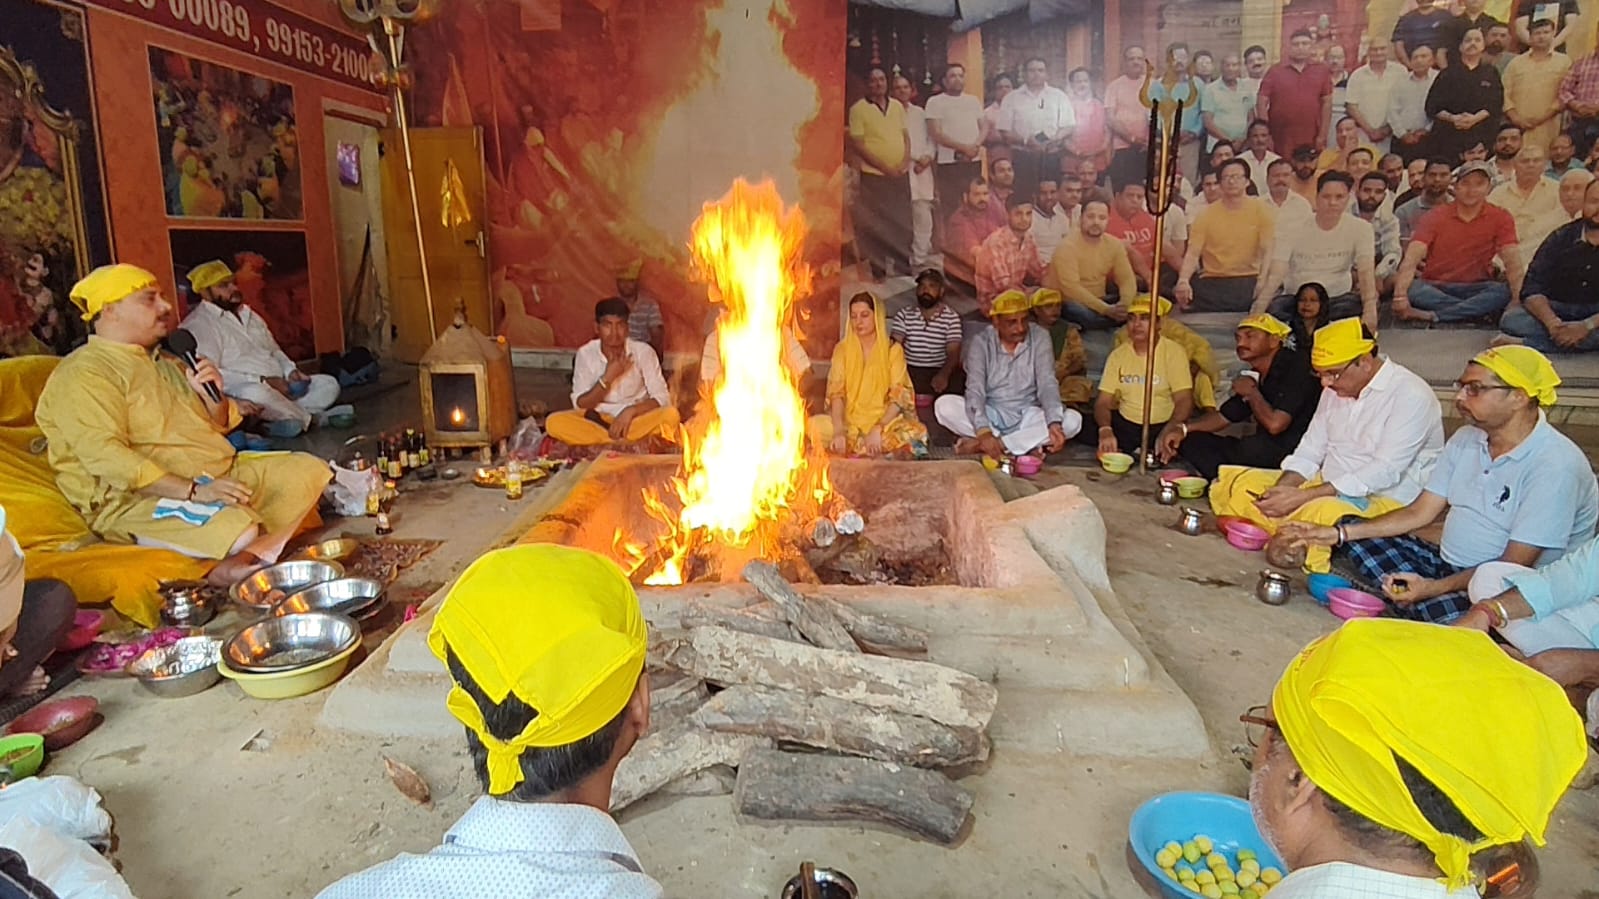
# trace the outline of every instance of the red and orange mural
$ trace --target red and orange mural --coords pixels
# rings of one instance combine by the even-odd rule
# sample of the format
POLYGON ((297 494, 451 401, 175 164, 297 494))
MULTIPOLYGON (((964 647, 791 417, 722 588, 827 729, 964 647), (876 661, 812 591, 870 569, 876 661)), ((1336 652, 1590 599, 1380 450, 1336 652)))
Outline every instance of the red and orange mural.
POLYGON ((592 337, 592 303, 616 292, 615 273, 632 261, 642 260, 641 290, 662 305, 669 351, 697 352, 708 325, 707 288, 689 278, 688 229, 704 204, 722 196, 737 177, 773 180, 787 203, 800 205, 812 227, 806 253, 821 274, 799 323, 818 353, 827 353, 836 335, 843 168, 842 150, 845 5, 773 0, 657 0, 624 4, 606 0, 486 0, 481 4, 453 4, 411 36, 414 117, 421 126, 480 125, 484 134, 496 330, 521 347, 576 347, 592 337))

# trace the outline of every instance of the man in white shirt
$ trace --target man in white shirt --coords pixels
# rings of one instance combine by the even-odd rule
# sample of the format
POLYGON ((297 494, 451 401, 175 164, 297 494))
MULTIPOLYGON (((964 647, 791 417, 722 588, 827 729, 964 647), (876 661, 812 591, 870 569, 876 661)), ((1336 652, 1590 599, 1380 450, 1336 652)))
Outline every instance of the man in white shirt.
MULTIPOLYGON (((1304 437, 1278 470, 1222 466, 1209 494, 1215 515, 1244 517, 1274 534, 1289 521, 1334 527, 1347 516, 1370 518, 1404 507, 1421 494, 1445 442, 1438 396, 1424 379, 1378 353, 1375 340, 1359 319, 1346 317, 1317 330, 1314 337, 1310 361, 1323 386, 1321 399, 1304 437)), ((1319 546, 1308 546, 1303 568, 1315 574, 1330 570, 1330 549, 1319 546)))
POLYGON ((1060 170, 1060 157, 1066 140, 1075 125, 1075 111, 1067 93, 1047 84, 1047 63, 1040 57, 1032 57, 1024 65, 1024 83, 1006 97, 1000 110, 1001 133, 1012 149, 1011 156, 1016 172, 1015 189, 1025 196, 1031 196, 1039 180, 1048 175, 1057 175, 1060 170))
POLYGON ((628 577, 614 562, 589 551, 550 544, 526 544, 495 550, 476 560, 463 572, 435 612, 427 643, 453 683, 444 704, 465 729, 467 753, 483 793, 451 828, 442 845, 424 854, 405 854, 345 878, 325 889, 319 899, 466 899, 471 896, 501 899, 659 899, 664 891, 647 873, 611 814, 613 779, 620 763, 650 727, 650 688, 644 664, 648 640, 647 625, 628 577))
POLYGON ((1250 165, 1252 181, 1259 196, 1265 196, 1269 189, 1268 175, 1271 165, 1283 157, 1272 150, 1269 125, 1265 121, 1255 120, 1249 124, 1246 134, 1245 146, 1240 155, 1250 165))
POLYGON ((910 151, 910 164, 908 174, 912 216, 912 235, 909 259, 912 270, 919 270, 938 263, 932 247, 935 209, 934 154, 935 147, 930 138, 924 109, 913 104, 916 89, 905 75, 895 75, 891 95, 904 106, 910 151))
POLYGON ((282 351, 264 320, 244 302, 231 269, 218 259, 194 267, 186 277, 201 302, 185 317, 182 327, 195 336, 198 355, 211 360, 222 373, 224 394, 259 406, 270 436, 283 438, 295 437, 311 426, 315 416, 329 409, 341 393, 338 379, 327 374, 305 375, 282 351))
POLYGON ((1374 235, 1371 223, 1347 213, 1354 180, 1347 173, 1329 170, 1319 177, 1315 214, 1284 233, 1274 247, 1271 268, 1257 286, 1252 313, 1267 311, 1283 320, 1292 317, 1299 288, 1308 283, 1320 283, 1329 294, 1331 319, 1360 317, 1370 329, 1377 330, 1377 297, 1374 276, 1374 235))
POLYGON ((964 93, 965 67, 958 63, 949 63, 942 78, 943 92, 928 98, 925 110, 928 136, 936 146, 935 182, 939 203, 939 220, 946 220, 960 205, 967 187, 972 180, 982 176, 980 155, 983 144, 988 140, 990 128, 980 100, 975 96, 964 93))
POLYGON ((1284 239, 1304 220, 1311 218, 1315 212, 1310 203, 1291 187, 1294 176, 1292 165, 1287 159, 1277 158, 1269 164, 1267 174, 1267 189, 1259 195, 1274 209, 1276 216, 1275 240, 1280 241, 1284 239))
POLYGON ((628 338, 628 307, 619 298, 608 298, 595 305, 596 338, 579 349, 574 358, 572 409, 551 413, 545 423, 548 435, 574 448, 613 444, 634 445, 650 438, 667 443, 676 443, 680 421, 677 409, 672 405, 656 354, 650 345, 628 338))
POLYGON ((1432 125, 1432 118, 1426 110, 1427 96, 1438 73, 1433 67, 1433 50, 1424 46, 1419 46, 1410 52, 1408 70, 1405 77, 1390 87, 1388 115, 1388 124, 1392 131, 1391 148, 1408 163, 1428 154, 1428 138, 1432 125))
POLYGON ((1345 114, 1354 120, 1362 135, 1362 142, 1373 146, 1379 155, 1389 152, 1393 129, 1389 123, 1393 88, 1409 75, 1403 67, 1389 64, 1389 42, 1374 35, 1368 42, 1367 62, 1350 74, 1346 94, 1345 114))
POLYGON ((1487 847, 1543 845, 1554 808, 1578 774, 1587 750, 1581 720, 1558 681, 1510 657, 1483 633, 1419 622, 1364 618, 1351 621, 1297 653, 1273 689, 1269 705, 1253 708, 1241 717, 1254 750, 1249 794, 1252 819, 1290 873, 1269 891, 1273 899, 1479 899, 1474 880, 1527 882, 1473 854, 1510 861, 1487 847))
POLYGON ((1039 181, 1033 205, 1033 213, 1030 231, 1042 260, 1050 260, 1059 244, 1073 231, 1072 217, 1059 205, 1057 183, 1053 176, 1039 181))
POLYGON ((1207 153, 1223 140, 1237 147, 1242 145, 1253 117, 1259 85, 1249 79, 1242 78, 1242 62, 1237 54, 1228 54, 1223 58, 1220 78, 1204 87, 1201 93, 1200 106, 1204 129, 1207 135, 1206 148, 1207 153))

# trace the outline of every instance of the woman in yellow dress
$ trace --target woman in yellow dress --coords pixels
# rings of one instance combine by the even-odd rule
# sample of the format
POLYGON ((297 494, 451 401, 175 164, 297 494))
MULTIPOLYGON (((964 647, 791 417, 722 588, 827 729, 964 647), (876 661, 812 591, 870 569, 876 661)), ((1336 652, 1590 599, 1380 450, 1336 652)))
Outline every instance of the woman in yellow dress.
POLYGON ((870 293, 861 292, 851 298, 848 309, 849 331, 833 353, 826 391, 829 414, 813 416, 810 421, 813 440, 833 453, 877 456, 898 455, 925 456, 928 429, 915 415, 914 392, 906 367, 902 348, 889 339, 883 307, 870 293))

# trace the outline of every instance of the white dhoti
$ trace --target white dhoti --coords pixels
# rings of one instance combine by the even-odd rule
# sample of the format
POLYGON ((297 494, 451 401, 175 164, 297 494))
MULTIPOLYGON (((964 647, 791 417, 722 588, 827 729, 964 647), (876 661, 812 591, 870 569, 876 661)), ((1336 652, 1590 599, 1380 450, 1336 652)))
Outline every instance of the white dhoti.
MULTIPOLYGON (((996 431, 1007 452, 1013 455, 1025 454, 1045 444, 1049 438, 1049 428, 1042 407, 1034 406, 1026 409, 1018 426, 1008 433, 1000 434, 996 431)), ((935 417, 939 423, 960 437, 971 438, 976 436, 976 431, 966 410, 964 397, 952 394, 939 397, 934 404, 935 417)), ((1068 440, 1081 429, 1081 415, 1073 409, 1065 409, 1062 425, 1068 440)))
POLYGON ((231 391, 229 395, 261 406, 263 410, 262 418, 267 421, 298 422, 302 431, 309 426, 314 415, 330 408, 337 400, 341 389, 337 378, 324 374, 309 375, 306 393, 298 399, 292 399, 282 394, 266 383, 245 384, 231 391))
MULTIPOLYGON (((1539 619, 1517 619, 1498 629, 1500 634, 1525 656, 1556 648, 1597 649, 1591 635, 1599 632, 1599 596, 1581 604, 1557 610, 1539 619)), ((1478 566, 1468 586, 1468 596, 1474 604, 1494 597, 1511 588, 1505 579, 1517 575, 1531 573, 1534 569, 1508 562, 1494 561, 1478 566)))

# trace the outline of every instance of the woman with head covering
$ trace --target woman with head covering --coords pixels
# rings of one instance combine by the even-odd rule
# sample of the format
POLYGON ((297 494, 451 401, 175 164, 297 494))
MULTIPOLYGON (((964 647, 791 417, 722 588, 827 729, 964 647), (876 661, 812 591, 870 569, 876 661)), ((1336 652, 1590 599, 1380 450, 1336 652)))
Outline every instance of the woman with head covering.
POLYGON ((831 453, 879 456, 896 455, 925 456, 928 431, 915 415, 915 394, 906 367, 902 347, 890 339, 882 304, 864 291, 851 298, 848 308, 849 322, 847 334, 834 351, 826 389, 829 413, 811 417, 812 438, 831 453))
POLYGON ((1254 753, 1249 798, 1259 831, 1292 872, 1270 891, 1276 899, 1382 896, 1434 899, 1478 899, 1478 879, 1496 872, 1476 870, 1493 847, 1518 846, 1526 838, 1542 846, 1553 809, 1583 765, 1587 753, 1581 723, 1558 684, 1509 657, 1485 636, 1465 629, 1386 619, 1353 620, 1307 647, 1289 664, 1266 705, 1242 715, 1254 753))

